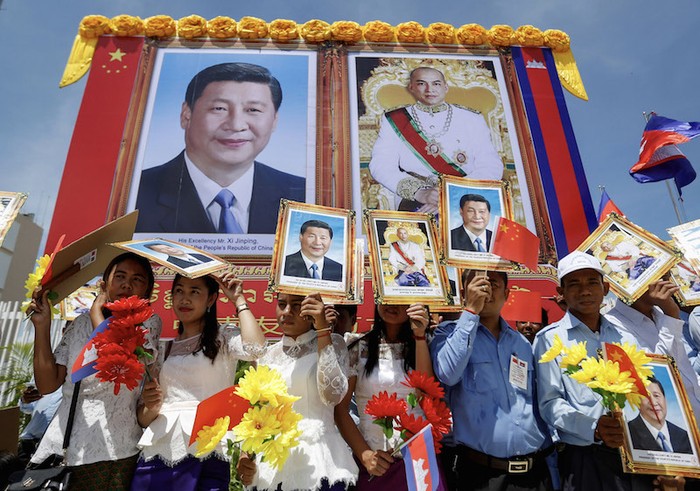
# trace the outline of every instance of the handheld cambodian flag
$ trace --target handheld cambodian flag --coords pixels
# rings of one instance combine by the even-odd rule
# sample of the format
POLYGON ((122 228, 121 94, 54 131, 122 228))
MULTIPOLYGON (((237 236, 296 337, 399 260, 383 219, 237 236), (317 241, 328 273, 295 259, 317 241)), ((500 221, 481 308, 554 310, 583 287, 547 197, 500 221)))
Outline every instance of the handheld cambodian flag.
POLYGON ((623 214, 619 208, 615 204, 609 196, 605 190, 603 190, 598 210, 597 216, 599 224, 603 222, 607 217, 610 213, 614 212, 622 216, 623 214))
POLYGON ((96 335, 106 330, 112 317, 107 318, 95 328, 88 341, 79 354, 74 363, 71 374, 71 381, 75 383, 93 374, 97 373, 97 369, 95 367, 97 360, 97 350, 93 342, 96 335))
POLYGON ((437 491, 440 485, 440 478, 431 430, 432 425, 428 424, 412 437, 404 443, 400 449, 404 460, 405 469, 408 486, 408 491, 437 491))
POLYGON ((631 176, 640 183, 653 182, 674 178, 680 196, 682 187, 691 183, 696 178, 696 173, 689 161, 678 149, 675 145, 689 141, 700 134, 700 122, 682 122, 653 114, 647 123, 641 140, 639 160, 629 171, 631 176))

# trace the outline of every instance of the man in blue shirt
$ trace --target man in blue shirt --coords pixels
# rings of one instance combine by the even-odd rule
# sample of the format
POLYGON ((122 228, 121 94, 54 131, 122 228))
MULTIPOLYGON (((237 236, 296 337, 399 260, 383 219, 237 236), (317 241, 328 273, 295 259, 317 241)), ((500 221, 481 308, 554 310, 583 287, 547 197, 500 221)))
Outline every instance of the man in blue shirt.
POLYGON ((18 457, 25 466, 29 461, 57 410, 62 398, 62 388, 60 387, 52 393, 42 396, 36 388, 32 379, 23 392, 20 400, 19 407, 23 413, 31 415, 30 421, 19 436, 18 457))
POLYGON ((456 472, 457 490, 517 489, 522 490, 551 490, 550 475, 544 458, 551 450, 545 425, 539 418, 533 405, 535 391, 534 362, 530 343, 499 316, 508 295, 507 276, 504 272, 485 272, 465 271, 462 277, 466 302, 465 310, 456 322, 445 322, 438 327, 430 348, 435 374, 446 387, 448 402, 453 414, 453 440, 456 447, 456 461, 447 466, 456 472))

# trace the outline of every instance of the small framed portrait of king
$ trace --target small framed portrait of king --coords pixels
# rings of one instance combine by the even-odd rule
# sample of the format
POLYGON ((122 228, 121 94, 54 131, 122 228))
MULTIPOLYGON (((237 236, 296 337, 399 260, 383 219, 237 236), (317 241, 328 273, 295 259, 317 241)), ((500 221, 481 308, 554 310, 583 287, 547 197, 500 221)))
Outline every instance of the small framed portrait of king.
POLYGON ((693 477, 700 477, 700 435, 694 414, 674 360, 664 355, 647 354, 652 360, 650 364, 652 371, 647 388, 649 399, 642 397, 639 408, 625 407, 623 411, 625 440, 621 450, 625 472, 645 474, 693 477))
POLYGON ((368 232, 369 250, 375 301, 380 304, 408 304, 418 302, 434 305, 444 305, 453 303, 453 298, 450 294, 449 281, 445 269, 438 261, 436 224, 433 215, 427 214, 395 211, 365 210, 365 225, 368 232))
POLYGON ((159 238, 152 238, 113 243, 111 245, 137 254, 189 278, 196 278, 228 268, 230 264, 219 257, 196 248, 177 242, 159 238))
POLYGON ((689 261, 683 259, 674 266, 670 271, 671 280, 680 288, 675 295, 677 299, 682 306, 693 306, 700 305, 700 275, 689 261))
POLYGON ((275 246, 271 268, 271 279, 268 287, 270 291, 305 295, 319 291, 324 297, 352 299, 356 298, 355 223, 355 211, 314 205, 285 200, 281 201, 275 246))
POLYGON ((499 217, 504 217, 513 221, 512 201, 507 181, 482 181, 446 176, 439 176, 439 205, 440 237, 444 253, 443 259, 446 264, 471 269, 512 270, 511 262, 503 260, 490 252, 493 244, 494 230, 499 217))
POLYGON ((680 259, 680 253, 654 235, 615 213, 611 213, 607 218, 577 249, 594 256, 599 259, 611 288, 616 295, 626 303, 632 303, 643 294, 651 283, 658 280, 672 268, 680 259))
POLYGON ((668 229, 668 232, 682 252, 686 260, 692 265, 694 269, 700 271, 700 219, 692 221, 668 229))
POLYGON ((18 192, 4 192, 0 191, 0 245, 2 245, 4 238, 12 225, 21 207, 27 199, 27 194, 18 192))

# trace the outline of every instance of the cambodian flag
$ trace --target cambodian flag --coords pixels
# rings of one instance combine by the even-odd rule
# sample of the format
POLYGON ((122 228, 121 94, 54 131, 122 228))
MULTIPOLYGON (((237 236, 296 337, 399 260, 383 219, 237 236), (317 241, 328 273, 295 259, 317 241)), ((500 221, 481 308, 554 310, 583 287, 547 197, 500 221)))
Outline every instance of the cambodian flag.
POLYGON ((696 173, 689 161, 678 149, 675 145, 689 141, 700 134, 700 122, 684 122, 662 117, 652 113, 652 116, 646 124, 641 143, 639 160, 629 171, 632 177, 640 183, 653 182, 674 178, 680 195, 681 188, 691 183, 696 178, 696 173))
POLYGON ((431 429, 432 425, 429 424, 422 429, 406 442, 401 448, 401 452, 403 457, 408 487, 408 491, 437 491, 440 485, 440 478, 439 474, 431 429))
POLYGON ((614 212, 621 216, 624 214, 621 211, 615 204, 609 196, 605 190, 603 190, 598 210, 597 216, 599 224, 603 222, 611 212, 614 212))
POLYGON ((105 331, 108 327, 109 322, 112 317, 109 317, 97 326, 94 330, 88 341, 79 354, 74 363, 71 374, 71 381, 75 383, 93 374, 97 373, 95 367, 97 359, 97 352, 93 342, 94 337, 101 332, 105 331))

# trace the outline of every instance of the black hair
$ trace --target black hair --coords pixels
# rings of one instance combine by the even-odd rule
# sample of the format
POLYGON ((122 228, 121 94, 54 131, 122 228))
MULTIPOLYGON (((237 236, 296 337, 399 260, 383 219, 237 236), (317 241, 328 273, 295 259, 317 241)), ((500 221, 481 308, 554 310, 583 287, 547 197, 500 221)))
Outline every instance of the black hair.
POLYGON ((663 386, 659 380, 654 376, 653 375, 648 377, 648 381, 655 384, 659 387, 661 391, 665 398, 665 391, 663 386))
POLYGON ((410 71, 409 76, 409 83, 413 81, 413 77, 415 72, 419 70, 433 70, 437 72, 441 75, 443 82, 446 82, 445 76, 443 72, 440 70, 434 67, 428 66, 419 66, 410 71))
POLYGON ((132 252, 125 252, 112 259, 105 269, 102 278, 106 284, 112 272, 118 264, 128 260, 131 260, 139 264, 145 271, 147 278, 147 289, 144 298, 149 299, 151 297, 155 282, 154 274, 149 260, 132 252))
POLYGON ((334 309, 339 312, 343 311, 347 312, 350 318, 356 318, 357 316, 357 311, 358 309, 357 305, 353 304, 335 304, 334 309))
POLYGON ((195 75, 188 85, 186 92, 185 101, 191 110, 198 99, 199 99, 205 89, 210 83, 223 81, 244 82, 250 82, 264 84, 269 87, 275 111, 277 112, 282 102, 282 90, 279 82, 271 73, 267 68, 255 64, 235 62, 236 63, 223 63, 211 66, 204 69, 195 75))
MULTIPOLYGON (((218 338, 219 326, 217 317, 216 300, 218 298, 219 286, 213 277, 207 275, 200 278, 204 281, 207 291, 208 296, 215 294, 215 300, 211 307, 207 309, 204 315, 204 325, 200 340, 199 347, 193 354, 201 350, 205 356, 211 359, 213 364, 219 351, 221 344, 218 338)), ((176 274, 173 281, 171 295, 174 290, 183 277, 182 275, 176 274)), ((185 331, 181 322, 178 322, 178 333, 181 334, 185 331)))
MULTIPOLYGON (((367 359, 365 367, 365 375, 368 377, 377 366, 379 358, 379 347, 382 337, 386 335, 386 324, 380 315, 378 306, 375 304, 374 322, 370 331, 360 338, 351 343, 347 348, 350 349, 361 340, 365 340, 368 346, 367 359)), ((409 319, 400 326, 398 337, 398 342, 402 343, 403 368, 406 373, 410 370, 415 368, 415 359, 416 347, 409 319)))
POLYGON ((541 321, 542 327, 549 325, 548 315, 548 311, 544 308, 542 308, 541 311, 541 321))
MULTIPOLYGON (((470 274, 476 271, 471 269, 464 269, 461 275, 461 279, 462 287, 465 287, 465 283, 470 274)), ((488 271, 487 274, 493 272, 499 275, 502 279, 504 283, 504 288, 508 287, 508 276, 506 272, 502 271, 488 271)))
POLYGON ((467 202, 481 202, 485 203, 489 212, 491 211, 491 206, 489 201, 483 196, 479 194, 465 194, 460 198, 459 205, 461 210, 467 202))
POLYGON ((308 228, 312 227, 325 229, 329 231, 330 239, 333 239, 333 231, 329 224, 323 221, 319 220, 308 220, 301 225, 300 234, 303 235, 308 228))

